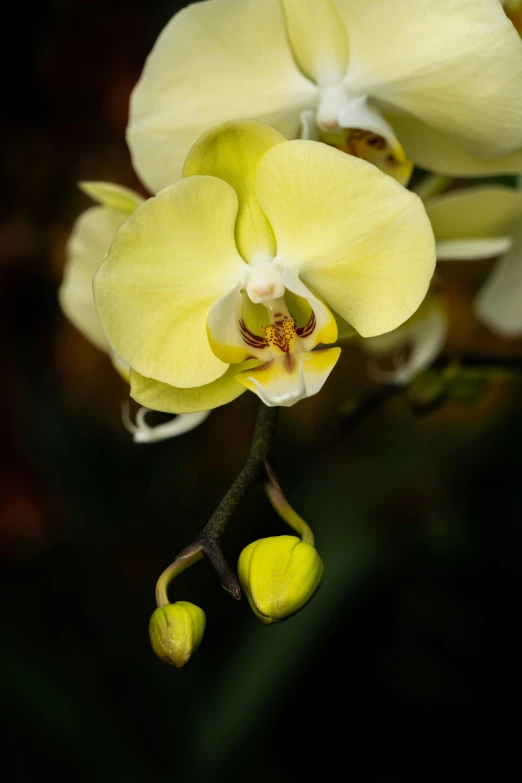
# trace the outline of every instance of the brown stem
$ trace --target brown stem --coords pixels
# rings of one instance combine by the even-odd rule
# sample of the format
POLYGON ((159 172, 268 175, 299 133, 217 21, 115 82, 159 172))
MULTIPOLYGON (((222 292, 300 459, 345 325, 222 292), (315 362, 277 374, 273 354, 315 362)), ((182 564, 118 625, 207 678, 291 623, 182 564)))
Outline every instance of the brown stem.
POLYGON ((190 565, 203 557, 208 560, 215 570, 224 589, 237 599, 241 598, 241 590, 237 578, 230 568, 221 549, 220 540, 234 512, 253 487, 267 476, 266 464, 271 460, 279 407, 269 407, 260 402, 256 424, 249 455, 243 468, 217 507, 210 519, 194 542, 185 549, 163 573, 158 582, 157 597, 158 607, 168 603, 166 589, 171 579, 190 565))

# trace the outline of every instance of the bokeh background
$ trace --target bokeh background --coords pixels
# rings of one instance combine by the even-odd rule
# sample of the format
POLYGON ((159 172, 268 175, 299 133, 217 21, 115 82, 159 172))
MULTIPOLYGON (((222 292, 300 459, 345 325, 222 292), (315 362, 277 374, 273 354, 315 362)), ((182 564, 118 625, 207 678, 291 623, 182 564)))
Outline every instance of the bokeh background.
MULTIPOLYGON (((71 223, 90 201, 75 188, 78 179, 109 180, 139 189, 124 141, 129 95, 156 36, 181 2, 125 0, 43 1, 12 5, 3 35, 13 51, 3 72, 0 243, 0 320, 3 345, 0 472, 1 646, 0 661, 4 716, 2 767, 9 779, 155 783, 192 781, 345 779, 359 782, 417 781, 489 773, 497 780, 518 762, 517 689, 520 668, 519 617, 522 407, 518 372, 462 383, 449 398, 419 410, 405 394, 395 394, 360 418, 350 415, 358 400, 374 393, 357 348, 348 346, 322 394, 282 413, 277 452, 277 463, 288 497, 313 527, 326 568, 325 584, 307 609, 283 625, 264 628, 244 601, 237 603, 227 596, 206 564, 200 562, 172 584, 172 600, 190 600, 206 609, 208 625, 203 645, 185 671, 171 670, 154 657, 146 634, 157 576, 204 524, 246 457, 257 404, 251 394, 216 412, 199 429, 178 439, 148 446, 135 445, 121 425, 121 403, 127 391, 107 360, 64 320, 56 300, 71 223)), ((445 285, 453 319, 449 355, 481 353, 522 356, 522 343, 500 341, 473 321, 469 301, 491 263, 448 265, 445 285)), ((241 506, 224 538, 224 549, 233 564, 244 545, 258 537, 286 532, 259 489, 241 506)))

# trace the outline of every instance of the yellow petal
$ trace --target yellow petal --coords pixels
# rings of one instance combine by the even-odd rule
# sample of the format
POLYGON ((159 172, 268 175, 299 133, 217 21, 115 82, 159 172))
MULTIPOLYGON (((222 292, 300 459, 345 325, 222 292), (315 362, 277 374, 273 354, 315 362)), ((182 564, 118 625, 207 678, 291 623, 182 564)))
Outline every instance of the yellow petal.
POLYGON ((346 86, 352 94, 369 94, 386 105, 398 108, 461 142, 468 151, 478 154, 491 155, 512 152, 522 145, 522 43, 497 0, 401 0, 386 3, 381 0, 336 0, 336 6, 347 29, 350 48, 350 58, 346 86))
POLYGON ((400 115, 388 114, 388 119, 401 141, 407 155, 419 166, 427 170, 456 177, 466 177, 507 174, 522 172, 522 148, 511 153, 485 157, 474 154, 466 149, 462 143, 458 143, 451 135, 434 129, 427 124, 408 115, 400 115))
POLYGON ((505 338, 516 338, 522 336, 522 229, 520 225, 515 234, 513 246, 503 257, 498 260, 483 286, 477 295, 475 303, 475 310, 477 317, 487 325, 494 332, 505 338))
POLYGON ((504 237, 510 235, 514 226, 522 220, 522 192, 502 186, 476 186, 441 195, 427 200, 425 204, 437 241, 504 237))
POLYGON ((102 205, 129 215, 139 206, 144 202, 144 198, 134 191, 128 188, 107 182, 99 182, 83 181, 77 184, 81 190, 95 201, 102 205))
POLYGON ((299 71, 294 62, 286 36, 283 16, 278 0, 211 0, 190 5, 175 16, 163 31, 146 63, 143 74, 132 96, 128 140, 135 168, 148 188, 154 192, 178 180, 187 153, 202 133, 218 123, 243 117, 262 120, 292 139, 299 135, 301 111, 315 107, 318 90, 299 71))
POLYGON ((236 375, 236 380, 255 393, 268 407, 279 406, 290 407, 300 400, 317 394, 321 389, 335 365, 339 357, 341 349, 336 348, 321 349, 311 352, 291 353, 283 355, 267 363, 241 372, 236 375))
POLYGON ((279 145, 268 151, 260 162, 257 180, 258 199, 274 230, 278 251, 276 261, 298 273, 301 280, 319 294, 329 306, 366 338, 397 327, 415 312, 425 295, 435 266, 435 244, 431 227, 420 199, 370 164, 322 144, 298 140, 279 145))
POLYGON ((211 305, 240 280, 247 266, 237 252, 234 239, 234 225, 237 212, 237 196, 228 184, 215 178, 199 176, 182 180, 146 202, 134 212, 119 232, 93 281, 97 310, 111 346, 130 366, 147 377, 182 387, 197 386, 209 383, 223 374, 228 367, 212 354, 206 334, 206 322, 211 305))
POLYGON ((284 136, 264 123, 248 120, 242 120, 224 123, 207 131, 192 148, 184 165, 183 176, 202 175, 211 175, 223 180, 233 187, 238 197, 239 207, 235 230, 236 243, 240 253, 247 262, 255 262, 260 259, 270 259, 275 255, 275 241, 272 229, 258 203, 255 190, 255 179, 259 161, 268 149, 286 140, 284 136))
POLYGON ((287 34, 295 59, 303 74, 319 85, 326 85, 341 81, 345 75, 348 62, 348 43, 346 32, 332 0, 280 0, 284 12, 287 34))
POLYGON ((75 222, 67 247, 67 261, 62 282, 59 291, 59 301, 64 314, 84 336, 100 349, 108 353, 109 345, 104 334, 94 303, 92 288, 93 277, 109 248, 116 234, 126 219, 126 214, 104 207, 92 207, 81 214, 75 222))
POLYGON ((245 387, 235 379, 236 372, 256 366, 260 363, 253 359, 252 361, 229 367, 225 374, 213 382, 199 387, 183 389, 174 387, 143 376, 132 369, 131 374, 131 396, 140 404, 150 409, 171 413, 188 414, 210 410, 231 402, 246 391, 245 387))

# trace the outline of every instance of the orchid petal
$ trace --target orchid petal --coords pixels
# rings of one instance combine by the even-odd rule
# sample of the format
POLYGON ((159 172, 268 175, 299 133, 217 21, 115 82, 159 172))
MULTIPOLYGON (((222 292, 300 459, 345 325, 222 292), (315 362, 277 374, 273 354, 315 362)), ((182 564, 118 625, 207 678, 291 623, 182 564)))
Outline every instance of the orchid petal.
POLYGON ((278 145, 267 152, 260 162, 257 179, 258 199, 274 230, 278 251, 275 261, 299 274, 303 283, 317 292, 334 311, 356 328, 362 336, 370 337, 396 328, 417 309, 425 295, 435 266, 435 246, 432 230, 420 199, 370 164, 322 144, 301 140, 278 145))
POLYGON ((490 258, 503 254, 512 246, 512 238, 508 236, 500 237, 469 239, 443 240, 436 243, 437 261, 467 260, 476 260, 490 258))
POLYGON ((245 387, 234 378, 237 373, 260 364, 256 359, 239 365, 230 366, 220 378, 208 384, 193 388, 178 388, 143 376, 132 369, 131 374, 131 396, 138 403, 150 409, 169 413, 186 414, 211 410, 231 402, 246 391, 245 387))
POLYGON ((95 206, 85 211, 76 220, 67 245, 67 262, 58 295, 61 307, 65 315, 86 338, 102 351, 109 353, 109 346, 95 308, 92 289, 93 276, 101 263, 116 234, 127 218, 126 214, 104 207, 95 206))
POLYGON ((100 204, 123 213, 129 215, 139 206, 144 202, 144 198, 133 190, 110 182, 92 181, 83 181, 77 184, 81 191, 100 204))
POLYGON ((314 395, 319 392, 339 358, 341 348, 320 349, 310 352, 288 353, 260 366, 243 371, 236 375, 236 380, 255 393, 269 407, 277 406, 290 407, 300 400, 314 395))
POLYGON ((263 123, 247 120, 222 124, 207 131, 192 148, 184 165, 183 176, 210 175, 226 181, 235 191, 238 197, 239 207, 235 230, 236 243, 240 253, 247 262, 254 262, 260 258, 269 259, 275 255, 275 241, 272 229, 257 200, 255 189, 255 179, 259 161, 268 149, 287 140, 279 132, 263 123))
POLYGON ((146 202, 133 213, 119 232, 94 279, 94 291, 97 310, 112 348, 133 368, 147 377, 184 388, 206 384, 223 375, 227 368, 212 352, 206 335, 206 322, 211 305, 239 282, 248 267, 238 254, 234 239, 234 226, 237 213, 237 196, 228 184, 213 177, 197 176, 182 180, 146 202))
POLYGON ((475 186, 441 195, 427 200, 425 204, 437 241, 450 240, 504 238, 512 233, 513 228, 522 218, 522 192, 502 186, 475 186))
POLYGON ((149 408, 141 407, 136 416, 136 423, 133 423, 130 417, 128 402, 123 408, 122 413, 123 421, 126 428, 132 435, 134 443, 152 443, 179 436, 193 430, 206 420, 210 414, 210 411, 204 411, 196 413, 184 414, 176 415, 175 418, 167 422, 153 426, 148 425, 146 421, 146 414, 150 412, 149 408))
POLYGON ((153 193, 179 179, 187 152, 204 131, 216 124, 241 117, 263 120, 288 137, 298 137, 301 111, 316 107, 318 88, 302 75, 294 63, 286 35, 283 15, 278 0, 211 0, 190 5, 175 15, 160 35, 148 59, 142 76, 132 95, 128 139, 136 171, 153 193))
POLYGON ((391 353, 395 355, 396 368, 389 370, 383 370, 374 361, 368 365, 369 374, 380 383, 406 385, 417 375, 432 364, 441 352, 447 339, 448 329, 448 317, 438 297, 428 296, 415 315, 399 328, 389 333, 363 341, 362 347, 365 352, 374 356, 384 356, 391 353), (404 359, 400 354, 409 349, 409 354, 404 359))
POLYGON ((332 0, 280 0, 284 14, 288 39, 296 62, 303 74, 319 85, 326 85, 341 81, 345 76, 348 63, 348 43, 346 32, 332 0))
POLYGON ((515 235, 515 240, 511 248, 496 264, 477 296, 475 302, 475 310, 477 317, 493 331, 503 337, 514 338, 522 336, 522 230, 520 226, 515 235))
POLYGON ((347 30, 350 48, 350 61, 345 85, 352 94, 366 93, 381 101, 383 106, 395 107, 460 141, 468 151, 485 155, 499 155, 514 151, 522 145, 522 42, 497 0, 395 0, 391 3, 380 0, 334 0, 347 30))
POLYGON ((407 155, 419 166, 429 171, 456 177, 471 177, 506 174, 522 172, 522 148, 510 153, 486 157, 472 153, 448 133, 437 130, 410 115, 387 113, 387 118, 401 142, 407 155))

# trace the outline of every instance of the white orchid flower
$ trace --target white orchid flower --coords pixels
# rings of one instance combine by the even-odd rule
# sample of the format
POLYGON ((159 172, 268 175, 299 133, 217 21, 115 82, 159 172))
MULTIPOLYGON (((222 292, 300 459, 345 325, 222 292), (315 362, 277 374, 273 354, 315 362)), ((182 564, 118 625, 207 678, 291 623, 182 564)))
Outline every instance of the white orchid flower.
POLYGON ((184 163, 184 177, 138 207, 123 225, 94 278, 95 306, 112 349, 131 366, 131 396, 147 408, 176 413, 193 413, 223 405, 250 388, 268 406, 288 406, 319 391, 337 361, 341 349, 320 347, 336 342, 338 331, 333 310, 364 336, 374 336, 397 327, 416 310, 424 297, 434 270, 435 250, 432 231, 421 200, 371 164, 312 141, 288 141, 272 127, 253 121, 228 122, 203 134, 184 163))
POLYGON ((178 180, 187 152, 203 132, 215 124, 240 117, 264 120, 289 138, 320 138, 376 164, 405 184, 411 173, 412 161, 426 169, 459 176, 522 170, 522 42, 498 0, 265 0, 207 0, 190 5, 173 17, 157 40, 132 97, 128 140, 137 172, 152 193, 178 180))
MULTIPOLYGON (((132 213, 144 200, 140 195, 127 188, 105 182, 83 182, 79 187, 99 205, 84 211, 76 220, 67 246, 67 261, 58 295, 62 311, 83 336, 101 350, 109 355, 116 370, 129 383, 129 366, 111 349, 103 331, 95 308, 92 287, 93 277, 118 231, 132 213)), ((177 416, 173 420, 154 427, 149 426, 146 421, 147 408, 138 411, 135 425, 130 419, 127 405, 124 409, 124 423, 133 436, 134 442, 152 442, 183 434, 197 426, 208 416, 209 412, 177 416)))
POLYGON ((427 200, 426 207, 437 241, 437 256, 439 261, 490 258, 499 257, 475 299, 475 311, 478 318, 494 332, 503 337, 513 338, 522 336, 522 191, 501 186, 477 186, 452 192, 427 200))

